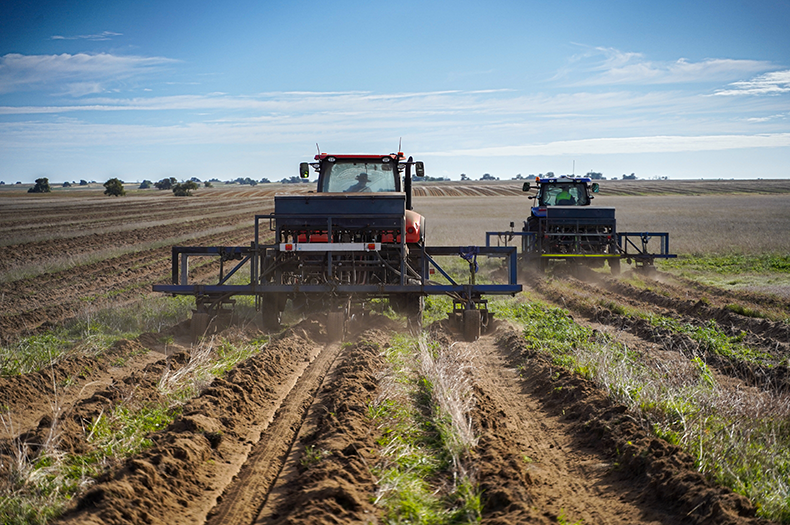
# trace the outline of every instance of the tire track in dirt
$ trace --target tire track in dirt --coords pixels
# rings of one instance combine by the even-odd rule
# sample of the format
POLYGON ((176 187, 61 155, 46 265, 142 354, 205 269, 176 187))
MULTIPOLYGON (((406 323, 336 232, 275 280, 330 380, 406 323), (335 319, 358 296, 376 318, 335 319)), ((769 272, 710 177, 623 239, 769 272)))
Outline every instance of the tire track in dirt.
POLYGON ((379 393, 377 377, 385 364, 380 350, 388 344, 386 333, 375 330, 365 332, 363 339, 350 347, 339 364, 328 375, 325 385, 311 408, 282 472, 255 521, 255 525, 289 523, 375 523, 381 520, 382 511, 370 501, 376 489, 376 480, 370 470, 376 459, 377 440, 381 435, 366 411, 379 393))
POLYGON ((326 346, 318 356, 305 371, 280 405, 271 423, 265 430, 231 485, 223 492, 221 500, 210 512, 207 523, 212 524, 235 523, 251 523, 265 500, 270 488, 277 478, 303 420, 327 372, 343 349, 338 342, 326 346))
MULTIPOLYGON (((387 341, 380 332, 365 332, 364 340, 344 349, 331 369, 324 367, 323 385, 313 395, 301 394, 303 401, 299 411, 305 414, 304 423, 289 430, 290 440, 286 443, 276 444, 265 438, 221 501, 209 516, 208 524, 237 523, 273 524, 286 523, 362 522, 381 512, 370 503, 370 496, 375 489, 375 482, 365 458, 375 446, 372 423, 367 417, 367 408, 376 390, 375 374, 383 363, 379 355, 380 349, 371 340, 387 341)), ((282 410, 294 410, 285 405, 282 410)), ((317 385, 316 377, 311 384, 317 385)))
MULTIPOLYGON (((308 324, 307 329, 296 327, 270 343, 262 352, 239 364, 223 378, 215 379, 202 395, 186 403, 180 416, 167 429, 150 435, 154 445, 104 476, 73 505, 58 523, 101 523, 105 524, 146 523, 190 524, 203 522, 217 500, 249 457, 251 450, 265 436, 265 432, 284 417, 282 411, 278 412, 292 389, 302 384, 315 368, 312 363, 326 361, 324 345, 313 342, 322 337, 317 331, 308 335, 307 330, 314 328, 308 324)), ((287 442, 284 436, 268 435, 274 443, 287 442)))
POLYGON ((512 347, 518 340, 514 333, 503 330, 498 334, 483 337, 475 343, 476 357, 473 375, 478 403, 476 417, 482 430, 479 448, 481 473, 480 480, 484 503, 483 523, 556 523, 562 519, 572 522, 607 524, 658 523, 683 523, 658 502, 641 503, 639 494, 648 489, 645 483, 640 486, 617 474, 611 455, 583 439, 568 421, 547 405, 542 384, 550 376, 534 362, 523 362, 520 354, 512 347), (499 346, 496 339, 504 339, 499 346))
MULTIPOLYGON (((527 472, 529 508, 514 504, 507 496, 485 523, 556 523, 562 515, 568 522, 582 518, 585 523, 700 523, 765 523, 754 518, 755 509, 745 498, 707 481, 696 469, 692 458, 677 447, 655 438, 639 426, 624 406, 616 404, 590 382, 554 367, 541 356, 528 350, 515 330, 503 329, 494 337, 483 337, 477 344, 481 346, 478 389, 487 395, 481 405, 485 413, 481 420, 496 430, 504 426, 519 446, 515 449, 528 454, 531 460, 527 472)), ((512 458, 511 463, 518 461, 524 458, 512 458)))

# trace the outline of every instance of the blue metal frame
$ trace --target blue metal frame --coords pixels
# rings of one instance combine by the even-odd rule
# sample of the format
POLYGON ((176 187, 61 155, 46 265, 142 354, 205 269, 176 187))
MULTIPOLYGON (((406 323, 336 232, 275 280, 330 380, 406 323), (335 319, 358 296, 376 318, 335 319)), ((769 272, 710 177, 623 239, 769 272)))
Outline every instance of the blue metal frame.
MULTIPOLYGON (((593 258, 624 258, 652 262, 655 258, 664 259, 677 258, 676 254, 669 254, 669 233, 663 232, 616 232, 619 254, 581 254, 577 255, 553 254, 532 254, 535 258, 540 257, 555 259, 575 259, 588 257, 593 258), (648 243, 653 238, 659 238, 659 253, 649 253, 648 243), (632 238, 638 238, 642 245, 637 245, 632 238)), ((506 246, 513 238, 535 237, 536 232, 502 231, 486 232, 486 247, 491 246, 491 239, 495 237, 506 246)), ((531 254, 521 254, 529 257, 531 254)))
POLYGON ((664 232, 659 233, 653 232, 618 232, 617 235, 618 246, 621 252, 621 257, 638 260, 642 259, 651 261, 656 258, 676 258, 678 255, 669 253, 669 234, 664 232), (651 238, 659 238, 659 253, 648 253, 648 244, 651 238), (641 246, 637 246, 631 238, 640 238, 641 246), (636 251, 630 252, 628 251, 629 247, 633 248, 636 251))
POLYGON ((153 285, 153 291, 179 295, 262 295, 272 293, 305 293, 310 294, 333 293, 353 295, 358 294, 377 296, 418 293, 424 295, 437 295, 456 293, 470 297, 478 295, 512 295, 522 291, 522 286, 517 283, 517 247, 480 247, 478 253, 482 256, 508 258, 508 284, 458 284, 443 270, 433 257, 458 255, 463 247, 424 247, 427 263, 423 271, 423 283, 417 284, 340 285, 331 283, 319 284, 297 284, 289 285, 258 283, 256 277, 259 258, 268 249, 276 249, 278 245, 259 245, 255 247, 172 247, 173 285, 153 285), (181 264, 191 256, 216 256, 225 257, 234 256, 243 258, 231 271, 228 276, 235 274, 246 262, 251 262, 251 282, 247 285, 232 285, 222 284, 227 278, 214 285, 201 285, 184 283, 188 270, 188 265, 181 264), (431 265, 450 281, 449 285, 433 284, 428 281, 428 265, 431 265))

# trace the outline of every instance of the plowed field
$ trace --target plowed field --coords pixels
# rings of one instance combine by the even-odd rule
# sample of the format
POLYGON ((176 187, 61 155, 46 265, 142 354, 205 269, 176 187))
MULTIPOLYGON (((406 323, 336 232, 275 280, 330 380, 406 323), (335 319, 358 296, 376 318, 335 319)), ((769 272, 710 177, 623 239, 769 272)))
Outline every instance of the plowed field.
MULTIPOLYGON (((343 343, 326 341, 326 315, 319 312, 292 321, 278 334, 263 334, 254 321, 238 321, 221 328, 210 341, 192 344, 186 319, 140 335, 117 338, 105 352, 71 352, 38 371, 0 377, 0 402, 3 406, 0 452, 0 502, 7 514, 24 465, 55 451, 66 457, 92 454, 100 420, 122 408, 166 398, 180 375, 193 370, 207 344, 219 341, 249 349, 249 355, 178 400, 172 419, 147 433, 148 444, 127 457, 117 456, 81 480, 57 523, 83 524, 162 523, 356 523, 431 522, 402 512, 396 517, 383 503, 389 490, 384 484, 391 429, 376 413, 389 403, 393 381, 392 350, 404 344, 405 320, 370 311, 352 317, 343 343)), ((441 496, 454 493, 460 472, 473 481, 480 503, 475 512, 454 522, 512 523, 703 524, 766 523, 754 502, 700 472, 700 455, 692 455, 661 434, 618 393, 561 366, 528 337, 517 319, 501 315, 493 330, 469 344, 440 320, 426 326, 422 336, 436 360, 450 360, 470 390, 463 419, 474 438, 453 468, 446 466, 429 475, 430 492, 441 496)), ((93 189, 32 196, 0 191, 0 335, 5 346, 97 312, 147 303, 151 284, 169 281, 171 245, 247 245, 253 238, 253 215, 272 211, 274 191, 294 190, 283 186, 205 190, 188 199, 150 190, 114 200, 93 189)), ((630 356, 678 383, 700 361, 724 394, 770 405, 789 422, 790 302, 783 293, 723 289, 664 272, 643 275, 627 270, 618 278, 591 271, 559 270, 551 278, 522 271, 525 292, 513 302, 561 307, 592 339, 625 345, 630 356), (746 359, 717 350, 680 326, 714 327, 757 357, 746 359), (743 314, 759 310, 762 318, 743 314)), ((428 244, 483 244, 485 230, 525 219, 528 205, 519 201, 520 184, 417 185, 415 205, 428 219, 428 244), (465 231, 453 234, 448 223, 465 231)), ((697 198, 717 199, 703 183, 697 198)), ((788 197, 749 196, 782 200, 775 209, 783 209, 788 197)))

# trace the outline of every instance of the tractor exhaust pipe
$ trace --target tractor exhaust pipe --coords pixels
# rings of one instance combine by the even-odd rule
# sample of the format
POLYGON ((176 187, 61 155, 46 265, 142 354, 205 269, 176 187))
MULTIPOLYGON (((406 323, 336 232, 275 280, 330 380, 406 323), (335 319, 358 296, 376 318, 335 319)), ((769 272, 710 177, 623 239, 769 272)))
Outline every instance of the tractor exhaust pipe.
POLYGON ((404 188, 406 196, 406 210, 413 210, 412 203, 412 186, 411 171, 411 167, 413 163, 413 157, 410 156, 407 161, 405 171, 404 188))

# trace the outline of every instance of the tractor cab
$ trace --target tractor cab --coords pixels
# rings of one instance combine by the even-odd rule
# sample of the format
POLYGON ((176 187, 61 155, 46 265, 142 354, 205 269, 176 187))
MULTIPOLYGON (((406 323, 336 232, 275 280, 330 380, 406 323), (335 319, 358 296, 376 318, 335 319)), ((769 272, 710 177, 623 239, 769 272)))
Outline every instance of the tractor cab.
MULTIPOLYGON (((589 206, 593 197, 590 193, 596 193, 598 189, 598 183, 591 183, 591 179, 586 177, 573 177, 562 176, 554 178, 542 178, 536 177, 536 181, 538 193, 530 198, 537 199, 537 206, 532 206, 532 217, 545 217, 547 207, 556 206, 589 206)), ((528 191, 532 188, 528 181, 523 187, 523 191, 528 191)))
POLYGON ((303 179, 309 177, 309 166, 313 167, 319 174, 317 193, 365 193, 398 192, 409 191, 405 188, 411 180, 403 181, 401 175, 407 166, 414 164, 417 175, 421 175, 424 168, 422 162, 405 161, 402 153, 385 155, 333 155, 322 153, 315 156, 316 163, 301 163, 300 168, 300 174, 303 179))

